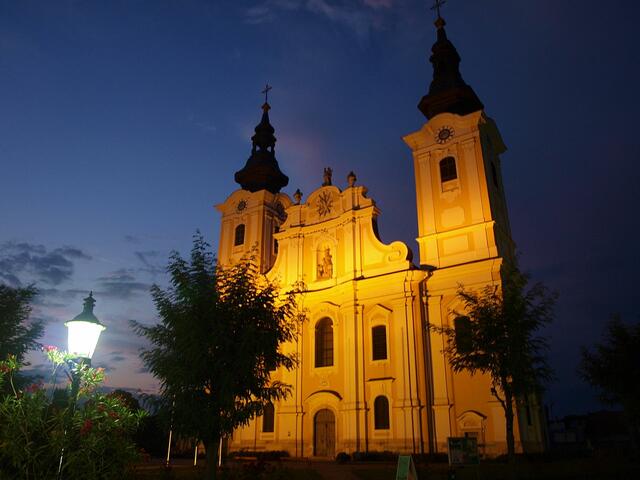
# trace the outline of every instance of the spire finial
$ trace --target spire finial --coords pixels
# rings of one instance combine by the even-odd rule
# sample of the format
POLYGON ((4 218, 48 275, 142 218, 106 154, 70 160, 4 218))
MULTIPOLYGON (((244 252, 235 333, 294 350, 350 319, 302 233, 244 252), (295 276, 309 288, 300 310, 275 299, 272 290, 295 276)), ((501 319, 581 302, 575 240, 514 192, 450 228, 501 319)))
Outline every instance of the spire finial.
POLYGON ((84 299, 84 311, 87 312, 92 313, 93 311, 94 306, 96 302, 94 298, 93 299, 92 290, 89 294, 89 296, 84 299))
POLYGON ((442 18, 441 16, 440 7, 446 3, 446 0, 434 0, 434 4, 431 8, 431 10, 435 10, 438 18, 442 18))
POLYGON ((268 94, 271 89, 274 88, 267 83, 266 84, 264 90, 260 91, 265 95, 265 105, 268 105, 268 94))
POLYGON ((446 2, 446 0, 434 0, 434 4, 431 8, 431 10, 435 10, 437 15, 437 18, 434 23, 434 24, 438 30, 439 29, 443 28, 446 23, 443 18, 442 18, 440 9, 446 2))

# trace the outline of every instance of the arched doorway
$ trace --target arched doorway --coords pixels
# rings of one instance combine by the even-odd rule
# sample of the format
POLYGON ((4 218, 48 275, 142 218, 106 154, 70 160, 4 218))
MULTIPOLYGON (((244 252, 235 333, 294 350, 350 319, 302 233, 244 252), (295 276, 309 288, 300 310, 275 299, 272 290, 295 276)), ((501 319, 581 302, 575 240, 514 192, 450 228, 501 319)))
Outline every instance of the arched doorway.
POLYGON ((322 409, 315 414, 314 421, 314 455, 321 457, 335 457, 335 417, 332 411, 327 409, 322 409))

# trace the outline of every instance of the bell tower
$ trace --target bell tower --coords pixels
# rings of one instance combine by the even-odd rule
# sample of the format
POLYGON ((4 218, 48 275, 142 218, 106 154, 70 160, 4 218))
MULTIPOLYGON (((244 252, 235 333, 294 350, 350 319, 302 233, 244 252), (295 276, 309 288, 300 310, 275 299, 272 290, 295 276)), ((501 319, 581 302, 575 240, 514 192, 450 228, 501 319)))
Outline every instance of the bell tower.
POLYGON ((439 16, 436 22, 437 39, 432 48, 433 78, 428 92, 420 101, 418 107, 428 120, 420 130, 403 138, 413 153, 416 184, 420 265, 442 268, 491 258, 511 256, 513 249, 502 181, 500 155, 506 148, 494 121, 485 114, 483 105, 472 88, 464 82, 459 70, 460 58, 456 49, 447 37, 444 20, 439 16))
MULTIPOLYGON (((502 266, 513 259, 514 253, 502 179, 500 155, 507 150, 495 122, 485 114, 483 105, 474 91, 463 79, 459 68, 460 56, 445 32, 445 22, 438 13, 436 23, 437 37, 432 49, 433 77, 428 92, 420 101, 418 107, 428 120, 419 130, 403 138, 412 151, 415 171, 420 264, 430 270, 422 297, 426 309, 425 324, 456 327, 455 318, 465 308, 457 295, 459 286, 478 291, 489 285, 500 286, 502 266)), ((491 393, 491 382, 489 376, 480 374, 471 377, 465 372, 454 373, 441 351, 444 338, 430 329, 426 339, 430 358, 430 373, 427 379, 431 400, 430 410, 433 439, 437 450, 445 450, 448 437, 466 435, 471 424, 477 424, 474 433, 482 441, 489 439, 496 445, 507 445, 502 407, 491 393)), ((522 444, 542 445, 542 425, 529 425, 519 413, 516 434, 522 444)), ((443 2, 436 1, 438 9, 443 2)))
POLYGON ((285 209, 291 205, 291 201, 287 195, 280 192, 280 189, 288 184, 288 177, 282 173, 275 157, 275 129, 270 123, 269 115, 270 107, 267 96, 271 87, 265 87, 265 102, 262 107, 262 117, 252 137, 252 147, 251 154, 243 168, 235 173, 235 181, 242 187, 230 195, 225 202, 215 206, 222 215, 218 257, 219 263, 223 265, 235 263, 244 256, 253 254, 259 269, 264 273, 274 265, 278 247, 277 242, 273 237, 286 217, 285 209))

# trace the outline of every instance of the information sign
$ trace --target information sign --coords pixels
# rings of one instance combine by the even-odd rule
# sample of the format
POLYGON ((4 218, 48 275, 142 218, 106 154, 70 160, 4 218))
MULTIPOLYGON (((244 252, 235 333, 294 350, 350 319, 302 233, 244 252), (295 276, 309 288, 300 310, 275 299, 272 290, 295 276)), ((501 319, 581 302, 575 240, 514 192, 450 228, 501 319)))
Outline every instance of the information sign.
POLYGON ((448 455, 449 465, 454 466, 461 465, 480 464, 479 459, 477 439, 473 437, 448 437, 448 455))

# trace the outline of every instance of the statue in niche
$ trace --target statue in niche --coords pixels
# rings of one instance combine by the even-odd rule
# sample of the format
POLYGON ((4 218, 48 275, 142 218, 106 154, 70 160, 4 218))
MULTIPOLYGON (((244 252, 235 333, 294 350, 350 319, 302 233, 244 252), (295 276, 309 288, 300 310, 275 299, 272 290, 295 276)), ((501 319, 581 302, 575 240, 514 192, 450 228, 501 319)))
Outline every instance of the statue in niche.
POLYGON ((324 168, 322 187, 323 186, 328 186, 332 185, 332 169, 329 167, 324 168))
POLYGON ((319 279, 328 279, 332 278, 333 274, 333 268, 331 251, 329 247, 327 247, 318 251, 317 277, 319 279))

